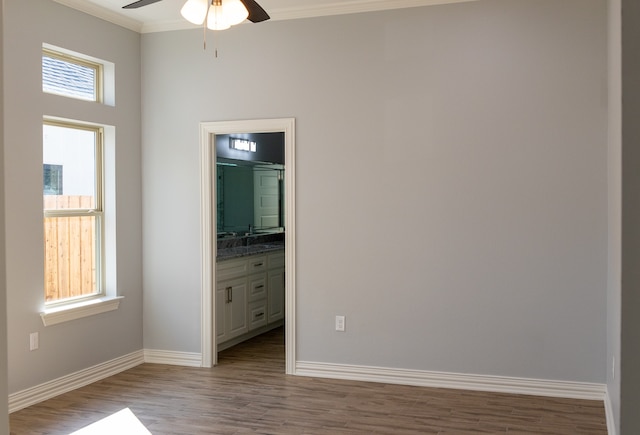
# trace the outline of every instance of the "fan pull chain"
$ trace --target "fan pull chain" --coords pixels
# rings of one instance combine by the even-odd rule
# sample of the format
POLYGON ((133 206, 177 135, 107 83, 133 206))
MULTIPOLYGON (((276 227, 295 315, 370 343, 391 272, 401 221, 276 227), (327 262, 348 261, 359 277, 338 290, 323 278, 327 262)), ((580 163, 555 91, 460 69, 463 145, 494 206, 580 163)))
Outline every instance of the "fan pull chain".
MULTIPOLYGON (((207 22, 208 18, 204 19, 203 26, 203 50, 207 50, 207 22)), ((216 35, 216 31, 214 29, 214 35, 213 39, 214 47, 214 56, 217 60, 218 56, 218 52, 216 35)), ((209 9, 213 4, 222 5, 221 0, 212 0, 208 7, 207 12, 207 17, 209 13, 209 9)))
POLYGON ((213 33, 214 54, 214 58, 218 59, 218 34, 219 32, 214 30, 213 33))
POLYGON ((203 50, 206 50, 206 33, 207 35, 206 19, 205 22, 203 24, 203 50))

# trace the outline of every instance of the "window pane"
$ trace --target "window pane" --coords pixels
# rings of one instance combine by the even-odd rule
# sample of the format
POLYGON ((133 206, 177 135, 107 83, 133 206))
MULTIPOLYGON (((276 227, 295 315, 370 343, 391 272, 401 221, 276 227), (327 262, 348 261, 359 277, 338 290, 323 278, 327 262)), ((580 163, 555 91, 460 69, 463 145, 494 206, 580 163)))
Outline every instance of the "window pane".
POLYGON ((45 217, 44 222, 45 248, 45 301, 49 302, 64 299, 95 294, 98 292, 96 277, 96 226, 97 218, 93 216, 74 216, 72 217, 45 217))
POLYGON ((96 131, 55 125, 43 124, 43 162, 44 166, 43 183, 44 206, 45 210, 75 209, 96 209, 96 131))
POLYGON ((42 71, 43 91, 69 97, 92 101, 96 101, 96 87, 98 70, 96 66, 85 65, 62 59, 44 53, 42 57, 42 71))

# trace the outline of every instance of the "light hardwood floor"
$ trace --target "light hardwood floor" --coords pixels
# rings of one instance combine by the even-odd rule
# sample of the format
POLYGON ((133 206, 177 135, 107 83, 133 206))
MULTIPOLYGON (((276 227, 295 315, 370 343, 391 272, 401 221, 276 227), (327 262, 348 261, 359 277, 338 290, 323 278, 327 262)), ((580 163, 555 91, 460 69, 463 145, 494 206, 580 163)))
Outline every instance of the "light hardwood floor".
POLYGON ((299 377, 284 375, 284 348, 283 329, 279 329, 220 353, 219 366, 212 369, 189 368, 164 365, 144 364, 104 380, 14 413, 10 416, 11 434, 68 434, 128 406, 152 434, 466 434, 607 434, 603 402, 490 393, 299 377))

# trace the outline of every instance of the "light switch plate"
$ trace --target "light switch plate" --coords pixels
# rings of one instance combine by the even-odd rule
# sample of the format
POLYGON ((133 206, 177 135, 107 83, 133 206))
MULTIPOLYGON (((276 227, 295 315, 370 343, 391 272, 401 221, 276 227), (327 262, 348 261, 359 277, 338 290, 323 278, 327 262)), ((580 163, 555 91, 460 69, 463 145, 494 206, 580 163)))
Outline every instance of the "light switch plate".
POLYGON ((37 350, 39 346, 39 337, 38 332, 32 332, 34 333, 30 333, 30 351, 37 350))

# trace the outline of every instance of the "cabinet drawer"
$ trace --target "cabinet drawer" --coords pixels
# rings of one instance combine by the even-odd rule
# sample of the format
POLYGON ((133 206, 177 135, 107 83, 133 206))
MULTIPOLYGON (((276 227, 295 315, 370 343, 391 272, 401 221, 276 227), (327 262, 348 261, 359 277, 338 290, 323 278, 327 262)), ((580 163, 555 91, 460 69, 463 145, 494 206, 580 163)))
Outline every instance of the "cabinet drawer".
POLYGON ((268 255, 268 268, 270 269, 278 267, 284 267, 285 263, 285 254, 284 250, 282 250, 268 255))
POLYGON ((258 272, 263 272, 267 270, 267 257, 264 255, 259 255, 257 256, 252 256, 248 258, 247 263, 248 261, 247 267, 249 275, 250 274, 258 272))
POLYGON ((248 307, 249 323, 249 331, 263 326, 267 324, 267 313, 266 300, 254 301, 256 302, 249 303, 248 307))
POLYGON ((219 281, 234 278, 245 276, 247 275, 248 267, 248 260, 245 258, 239 258, 237 259, 233 259, 216 263, 216 280, 219 281))
POLYGON ((251 302, 267 298, 267 273, 261 273, 250 275, 248 279, 249 283, 248 293, 248 301, 251 302))
POLYGON ((244 276, 259 272, 263 272, 267 270, 267 255, 252 255, 254 256, 244 257, 222 261, 216 264, 216 277, 218 281, 244 276))

